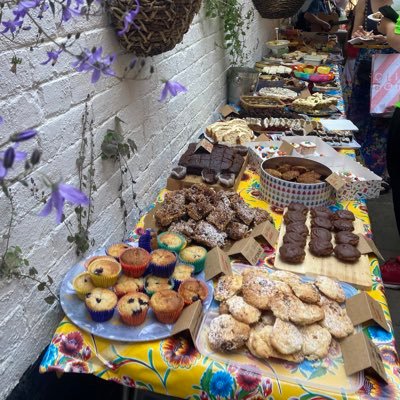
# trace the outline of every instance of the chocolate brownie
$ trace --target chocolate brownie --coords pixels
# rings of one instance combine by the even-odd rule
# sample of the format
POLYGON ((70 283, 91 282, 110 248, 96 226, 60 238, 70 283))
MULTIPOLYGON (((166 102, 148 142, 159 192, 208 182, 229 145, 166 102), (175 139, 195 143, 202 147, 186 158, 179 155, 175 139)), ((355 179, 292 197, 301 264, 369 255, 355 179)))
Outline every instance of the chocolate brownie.
POLYGON ((251 208, 242 200, 234 203, 231 202, 232 208, 236 211, 237 217, 247 225, 249 225, 253 222, 255 215, 255 210, 251 208))
POLYGON ((186 206, 187 212, 190 218, 195 219, 193 220, 198 221, 206 217, 214 208, 211 204, 204 200, 205 201, 200 201, 195 203, 191 203, 186 206))
POLYGON ((193 239, 200 244, 202 244, 210 248, 213 248, 218 246, 220 247, 224 246, 227 235, 226 233, 218 231, 214 226, 209 223, 204 221, 200 221, 196 227, 194 234, 193 239))
POLYGON ((305 256, 305 252, 303 248, 297 245, 291 244, 285 244, 280 247, 279 251, 280 257, 281 257, 283 261, 290 263, 300 263, 304 260, 305 256))
POLYGON ((334 215, 334 219, 340 219, 353 221, 355 220, 355 216, 354 215, 351 211, 345 210, 338 210, 334 215))
POLYGON ((347 231, 341 231, 337 233, 336 232, 335 239, 336 243, 339 244, 351 244, 349 245, 357 246, 359 242, 359 236, 351 232, 347 231))
POLYGON ((332 230, 332 225, 331 221, 327 218, 321 217, 314 217, 311 222, 311 226, 317 228, 321 228, 329 230, 332 230))
POLYGON ((239 240, 245 237, 248 232, 248 226, 244 224, 237 222, 230 222, 227 227, 226 229, 226 233, 227 233, 229 238, 235 240, 239 240))
POLYGON ((155 213, 155 220, 159 225, 164 227, 168 227, 172 222, 177 221, 184 217, 186 214, 185 206, 180 204, 168 203, 164 203, 155 213))
POLYGON ((294 232, 299 234, 305 237, 307 237, 309 233, 308 227, 306 226, 304 222, 294 222, 289 225, 286 226, 286 232, 294 232))
POLYGON ((349 244, 338 244, 334 249, 335 256, 340 260, 346 262, 355 262, 360 258, 361 254, 357 248, 356 247, 349 244))
POLYGON ((335 231, 339 232, 340 231, 345 231, 352 232, 354 229, 353 221, 344 219, 339 219, 334 221, 333 220, 333 224, 335 231))
POLYGON ((300 222, 305 223, 306 219, 306 217, 303 212, 297 211, 287 211, 284 216, 284 220, 286 225, 290 225, 292 223, 300 222))
POLYGON ((254 213, 255 213, 253 222, 255 226, 256 225, 260 224, 268 220, 268 221, 272 222, 273 221, 271 216, 266 210, 259 208, 254 208, 254 213))
POLYGON ((218 229, 221 231, 225 231, 226 228, 229 223, 232 219, 234 215, 234 211, 226 207, 225 209, 219 208, 220 209, 215 209, 207 216, 206 220, 212 224, 218 229))
POLYGON ((312 228, 311 231, 311 240, 317 239, 320 240, 327 241, 331 241, 332 237, 332 235, 330 231, 326 229, 322 228, 312 228))
POLYGON ((323 257, 331 255, 333 251, 333 246, 331 242, 327 240, 313 239, 309 242, 309 249, 312 254, 319 257, 323 257))

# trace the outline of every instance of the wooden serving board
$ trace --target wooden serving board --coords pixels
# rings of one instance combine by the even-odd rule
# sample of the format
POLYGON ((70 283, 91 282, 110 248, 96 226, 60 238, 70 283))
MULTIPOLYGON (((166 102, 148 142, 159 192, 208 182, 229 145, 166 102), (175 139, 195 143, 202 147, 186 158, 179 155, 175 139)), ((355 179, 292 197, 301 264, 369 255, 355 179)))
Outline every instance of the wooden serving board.
MULTIPOLYGON (((360 289, 366 290, 371 289, 372 285, 372 276, 371 276, 369 259, 368 255, 361 255, 360 259, 354 263, 346 263, 339 260, 333 255, 326 257, 317 257, 310 253, 308 246, 310 239, 310 234, 307 238, 307 243, 305 249, 306 255, 304 261, 300 264, 292 264, 284 262, 279 255, 279 249, 283 243, 283 237, 287 229, 283 221, 282 223, 278 240, 277 252, 274 265, 276 269, 314 276, 317 275, 324 275, 353 285, 360 289)), ((354 225, 354 234, 360 234, 364 233, 362 221, 356 218, 354 225)), ((309 228, 311 220, 309 213, 306 223, 309 228)), ((332 236, 332 243, 335 245, 334 233, 332 236)))

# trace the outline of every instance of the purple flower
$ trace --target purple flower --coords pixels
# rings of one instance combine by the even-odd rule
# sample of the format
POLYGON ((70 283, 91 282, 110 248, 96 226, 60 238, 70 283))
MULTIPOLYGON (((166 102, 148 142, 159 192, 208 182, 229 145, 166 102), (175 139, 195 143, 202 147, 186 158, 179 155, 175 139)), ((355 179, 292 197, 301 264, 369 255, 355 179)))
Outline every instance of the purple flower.
POLYGON ((92 71, 92 75, 91 82, 96 83, 99 79, 102 73, 108 76, 115 76, 115 72, 111 69, 111 65, 115 59, 115 55, 113 54, 102 57, 102 47, 97 48, 93 48, 90 52, 90 50, 86 49, 79 55, 77 60, 72 64, 78 72, 85 72, 92 71))
POLYGON ((45 206, 39 214, 41 216, 45 216, 49 215, 53 207, 55 208, 56 212, 56 218, 57 224, 61 222, 63 213, 63 209, 65 201, 66 200, 74 204, 87 206, 89 204, 89 200, 86 195, 76 188, 70 185, 60 183, 52 186, 52 192, 45 206))
POLYGON ((14 134, 11 137, 11 141, 14 142, 19 142, 28 140, 36 136, 38 132, 36 130, 32 129, 18 133, 14 134))
POLYGON ((0 126, 4 121, 3 116, 2 118, 0 115, 0 126))
POLYGON ((169 81, 165 81, 165 85, 162 91, 161 96, 159 100, 160 102, 164 101, 167 97, 168 93, 172 96, 174 97, 178 95, 178 93, 183 92, 181 93, 187 92, 187 90, 184 86, 177 82, 169 81))
POLYGON ((38 6, 40 4, 41 0, 24 0, 19 3, 19 5, 20 5, 26 9, 34 8, 38 6))
POLYGON ((136 0, 136 9, 126 13, 125 14, 123 19, 124 23, 124 28, 120 31, 118 31, 118 35, 121 36, 125 34, 129 29, 132 24, 136 29, 140 29, 139 28, 134 22, 134 20, 137 16, 140 10, 140 5, 138 0, 136 0))
POLYGON ((10 33, 14 33, 15 32, 17 28, 21 27, 23 21, 19 21, 15 20, 14 21, 10 20, 6 21, 3 21, 2 23, 5 28, 1 33, 5 33, 9 31, 10 33))
POLYGON ((7 174, 8 170, 13 164, 14 162, 19 161, 23 161, 27 157, 27 153, 25 152, 17 151, 18 145, 18 143, 15 143, 5 151, 0 152, 0 180, 4 178, 7 174), (11 159, 9 158, 11 157, 13 158, 10 166, 10 163, 11 159))
POLYGON ((11 168, 14 162, 15 158, 15 151, 13 147, 11 146, 5 151, 4 155, 3 164, 4 168, 8 169, 11 168))
POLYGON ((62 22, 66 22, 70 20, 71 19, 73 15, 78 16, 80 15, 80 12, 76 10, 79 8, 79 2, 77 5, 76 9, 74 10, 71 8, 70 8, 72 0, 67 0, 65 5, 62 6, 62 22))
POLYGON ((50 51, 46 52, 47 54, 48 59, 45 61, 40 64, 42 65, 47 65, 50 61, 53 67, 57 61, 59 56, 62 52, 62 50, 57 50, 59 51, 50 51))

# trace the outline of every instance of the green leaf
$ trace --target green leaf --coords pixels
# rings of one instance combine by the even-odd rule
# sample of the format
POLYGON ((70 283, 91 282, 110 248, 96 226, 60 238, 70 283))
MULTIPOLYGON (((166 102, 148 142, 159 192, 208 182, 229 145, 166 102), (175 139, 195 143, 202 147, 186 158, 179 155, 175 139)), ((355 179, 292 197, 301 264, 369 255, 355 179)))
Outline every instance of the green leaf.
POLYGON ((37 289, 40 291, 44 291, 45 287, 46 287, 46 283, 44 282, 42 282, 38 284, 37 289))
POLYGON ((67 240, 69 243, 73 243, 75 239, 74 238, 73 236, 67 236, 67 240))
POLYGON ((28 272, 30 276, 33 276, 38 274, 38 271, 33 267, 32 266, 29 270, 29 272, 28 272))
POLYGON ((212 368, 212 364, 210 364, 207 369, 202 376, 200 383, 200 384, 202 388, 205 392, 209 393, 210 389, 210 383, 213 373, 212 368))
POLYGON ((135 153, 138 149, 135 142, 131 139, 127 139, 127 141, 133 153, 135 153))
POLYGON ((29 260, 25 259, 24 258, 24 262, 25 266, 29 266, 29 260))
POLYGON ((50 305, 54 303, 56 299, 53 295, 49 295, 51 296, 48 296, 45 298, 44 299, 45 302, 50 305))
POLYGON ((52 278, 50 277, 52 276, 47 275, 48 281, 51 286, 54 282, 52 278))

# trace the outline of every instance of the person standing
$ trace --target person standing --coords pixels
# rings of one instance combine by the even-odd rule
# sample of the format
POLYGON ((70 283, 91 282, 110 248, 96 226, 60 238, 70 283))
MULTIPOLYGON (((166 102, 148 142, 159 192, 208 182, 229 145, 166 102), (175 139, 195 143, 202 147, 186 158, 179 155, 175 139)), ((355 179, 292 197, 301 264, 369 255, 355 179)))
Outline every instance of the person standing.
MULTIPOLYGON (((384 54, 396 52, 392 49, 375 49, 361 48, 355 63, 355 71, 353 84, 348 106, 348 117, 359 129, 355 136, 361 147, 361 154, 365 165, 375 173, 384 179, 383 185, 385 190, 390 188, 387 182, 386 155, 386 150, 390 119, 384 118, 370 116, 370 103, 371 81, 372 59, 372 54, 384 54)), ((354 25, 352 37, 364 36, 368 32, 373 32, 374 39, 382 43, 386 42, 386 38, 377 29, 376 23, 366 18, 371 14, 377 11, 383 4, 383 0, 359 0, 355 8, 354 25)), ((391 0, 386 0, 387 4, 391 0)))
POLYGON ((296 28, 308 32, 312 31, 329 32, 331 29, 331 25, 327 22, 320 18, 321 14, 327 16, 331 14, 332 4, 327 0, 307 0, 303 6, 298 14, 297 19, 296 28))

